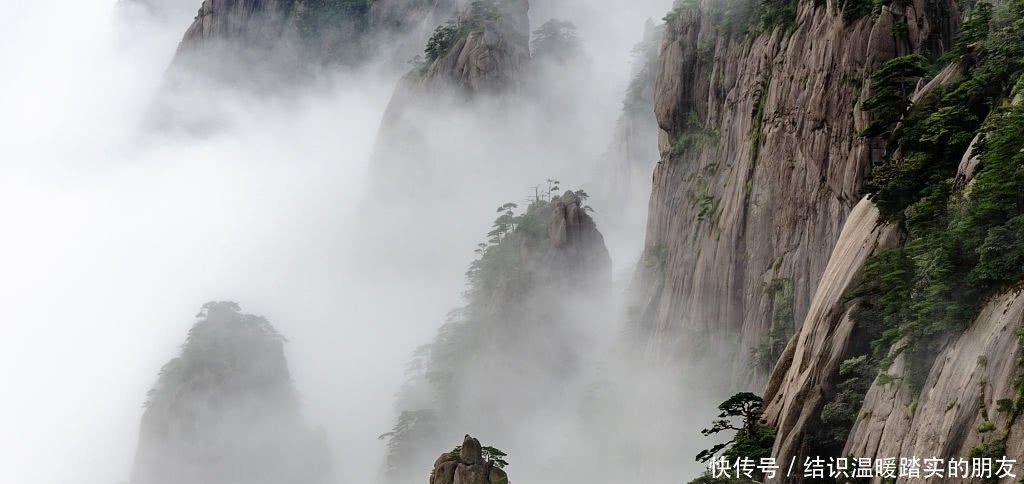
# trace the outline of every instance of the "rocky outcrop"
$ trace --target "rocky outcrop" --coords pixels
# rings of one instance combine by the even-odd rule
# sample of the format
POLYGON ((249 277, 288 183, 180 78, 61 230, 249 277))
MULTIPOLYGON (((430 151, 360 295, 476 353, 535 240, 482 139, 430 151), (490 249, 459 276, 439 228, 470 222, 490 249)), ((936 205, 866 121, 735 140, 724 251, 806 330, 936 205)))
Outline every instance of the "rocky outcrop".
POLYGON ((429 478, 429 484, 507 484, 509 481, 506 473, 492 461, 483 459, 481 443, 476 439, 467 434, 458 452, 449 452, 441 454, 435 462, 429 478))
MULTIPOLYGON (((973 296, 959 288, 936 300, 924 297, 934 291, 929 284, 951 284, 975 269, 976 260, 944 265, 913 250, 940 251, 945 247, 945 234, 963 228, 985 232, 984 225, 971 226, 977 219, 958 218, 990 200, 993 181, 1002 178, 999 163, 1013 164, 1019 128, 1010 121, 1018 110, 1012 89, 1002 93, 1009 105, 993 109, 986 120, 960 134, 957 150, 944 154, 942 209, 937 235, 923 235, 929 219, 914 214, 930 201, 927 197, 903 210, 898 245, 894 225, 878 221, 865 225, 859 205, 851 214, 803 325, 774 370, 767 385, 765 419, 778 431, 772 455, 784 460, 802 460, 815 452, 872 459, 937 458, 943 461, 975 457, 1022 458, 1017 417, 1020 413, 1022 383, 1020 329, 1024 323, 1024 306, 1019 278, 1005 277, 996 284, 982 277, 967 278, 973 296), (832 268, 848 234, 868 241, 880 230, 892 233, 870 245, 872 251, 901 246, 866 265, 871 278, 860 276, 865 257, 840 257, 838 266, 845 267, 849 275, 837 279, 832 268), (1008 153, 987 151, 982 140, 1007 140, 1008 153), (941 319, 962 307, 963 319, 941 319), (839 281, 832 298, 819 299, 839 281), (868 360, 869 371, 858 370, 868 360)), ((901 122, 911 130, 917 119, 943 109, 934 105, 936 94, 950 91, 967 79, 977 82, 977 75, 960 62, 948 64, 932 80, 922 79, 910 97, 917 104, 901 122)), ((888 148, 900 156, 910 156, 922 149, 896 142, 888 148)), ((963 475, 944 476, 944 463, 939 482, 967 482, 963 475)), ((978 249, 967 244, 956 246, 957 254, 974 252, 978 249)), ((876 177, 885 180, 884 171, 875 170, 876 177)), ((1007 244, 1002 250, 1014 251, 1014 244, 1007 244)), ((888 482, 881 475, 870 482, 888 482)))
POLYGON ((763 415, 768 424, 776 429, 776 440, 772 455, 787 463, 796 455, 800 461, 805 437, 811 427, 817 424, 822 407, 835 392, 834 375, 838 373, 840 363, 848 357, 847 347, 854 338, 854 322, 850 315, 857 301, 847 301, 844 296, 861 283, 862 269, 867 258, 881 250, 895 246, 898 242, 898 231, 895 225, 882 223, 877 208, 865 197, 854 208, 848 217, 820 281, 800 331, 791 341, 773 371, 765 392, 765 410, 763 415))
MULTIPOLYGON (((1024 453, 1024 423, 1016 418, 1020 387, 1022 350, 1017 333, 1024 323, 1024 290, 1016 289, 995 296, 986 302, 971 327, 940 351, 929 373, 920 397, 912 397, 902 383, 904 370, 901 358, 875 381, 868 392, 843 454, 874 459, 920 456, 936 457, 946 460, 971 456, 973 449, 999 446, 998 455, 1020 460, 1024 453)), ((964 482, 964 479, 947 477, 934 479, 937 482, 964 482)), ((875 476, 870 482, 879 483, 883 480, 875 476)), ((896 482, 907 482, 902 476, 896 482)))
POLYGON ((655 169, 646 240, 646 264, 640 264, 637 311, 647 353, 655 359, 685 358, 727 371, 725 393, 738 386, 759 386, 768 369, 751 364, 751 353, 768 333, 789 333, 805 319, 845 220, 860 198, 859 188, 877 148, 869 141, 855 136, 867 121, 857 104, 867 91, 869 74, 889 57, 919 51, 936 57, 946 48, 958 19, 956 3, 945 0, 939 4, 918 0, 901 7, 884 7, 876 21, 867 16, 850 22, 826 3, 799 2, 794 19, 778 25, 743 24, 748 16, 716 10, 721 3, 707 0, 679 7, 669 16, 654 91, 661 160, 655 169), (909 25, 907 32, 894 36, 893 22, 909 25))
MULTIPOLYGON (((403 389, 397 406, 403 413, 389 437, 389 451, 386 480, 400 483, 429 463, 430 451, 443 444, 445 432, 458 427, 502 436, 503 441, 524 445, 533 437, 520 423, 535 418, 542 405, 545 414, 571 416, 578 410, 565 393, 585 368, 584 350, 590 342, 588 327, 593 326, 606 314, 611 281, 609 256, 602 237, 577 194, 568 190, 563 195, 533 202, 524 213, 514 216, 501 215, 490 244, 480 250, 480 258, 470 266, 466 306, 452 313, 451 319, 440 329, 433 342, 422 349, 418 370, 403 389)), ((438 460, 435 474, 454 475, 455 482, 465 482, 451 465, 438 460)), ((475 475, 472 466, 463 471, 466 479, 475 475)), ((479 446, 463 446, 463 453, 479 446)), ((469 452, 470 461, 477 453, 469 452)))
POLYGON ((459 1, 453 0, 436 0, 429 2, 409 0, 383 0, 372 2, 361 0, 203 0, 194 20, 184 34, 173 64, 215 79, 231 81, 234 85, 246 85, 255 81, 282 82, 274 76, 288 78, 299 72, 313 72, 321 65, 358 65, 374 57, 382 57, 395 66, 402 66, 421 49, 431 29, 454 12, 459 1))
POLYGON ((283 339, 264 318, 239 313, 237 304, 225 302, 204 304, 198 321, 192 328, 180 355, 165 365, 154 388, 149 392, 142 420, 131 484, 178 484, 185 483, 248 484, 329 483, 331 472, 326 441, 303 422, 283 352, 283 339))
POLYGON ((206 42, 214 40, 222 40, 248 38, 261 36, 273 41, 281 35, 284 22, 288 20, 292 9, 297 2, 293 0, 203 0, 194 20, 185 32, 178 52, 201 47, 206 42))
POLYGON ((272 80, 283 75, 276 70, 293 71, 301 64, 298 60, 300 51, 296 26, 304 7, 302 0, 203 0, 191 25, 186 29, 171 65, 171 82, 185 82, 174 76, 180 75, 184 79, 197 74, 203 78, 239 85, 259 84, 264 80, 272 80))
POLYGON ((566 191, 563 195, 554 198, 550 203, 550 219, 548 223, 548 238, 541 251, 542 256, 537 258, 548 273, 569 275, 583 281, 604 281, 609 277, 610 259, 602 235, 597 229, 595 222, 586 212, 586 206, 574 191, 566 191))
MULTIPOLYGON (((1024 352, 1021 337, 1024 326, 1024 290, 1019 284, 999 291, 978 304, 978 313, 963 332, 946 335, 937 347, 937 354, 931 363, 919 394, 914 395, 906 383, 910 375, 902 352, 874 379, 866 394, 843 450, 844 455, 877 459, 893 457, 934 456, 944 460, 980 457, 1024 459, 1024 426, 1018 418, 1021 412, 1021 396, 1024 392, 1024 352)), ((972 192, 971 188, 981 167, 981 158, 974 148, 982 137, 979 132, 970 143, 961 158, 952 185, 955 196, 969 202, 972 192)), ((957 82, 962 68, 954 62, 935 78, 945 83, 957 82)), ((966 482, 962 477, 945 474, 932 480, 939 482, 966 482)), ((943 83, 934 81, 921 90, 933 89, 943 83)), ((1009 104, 1020 104, 1020 96, 1010 96, 1009 104)), ((882 479, 874 476, 869 482, 880 483, 882 479)), ((896 482, 907 482, 905 477, 899 477, 896 482)), ((998 482, 1012 482, 1005 477, 998 482)), ((1000 466, 993 464, 994 474, 1000 466)))
POLYGON ((401 190, 441 186, 441 179, 451 176, 441 164, 421 162, 432 152, 425 123, 438 122, 438 114, 459 107, 465 100, 509 93, 521 86, 523 74, 530 57, 528 7, 527 0, 476 2, 457 15, 453 22, 439 27, 428 44, 429 55, 422 65, 415 68, 400 80, 384 114, 373 156, 371 182, 382 188, 398 185, 401 190))
POLYGON ((410 77, 409 81, 437 88, 451 85, 463 93, 501 93, 517 87, 522 80, 524 69, 530 58, 530 29, 528 15, 529 3, 525 0, 496 1, 473 2, 455 18, 453 37, 444 41, 434 59, 429 59, 425 68, 410 77))

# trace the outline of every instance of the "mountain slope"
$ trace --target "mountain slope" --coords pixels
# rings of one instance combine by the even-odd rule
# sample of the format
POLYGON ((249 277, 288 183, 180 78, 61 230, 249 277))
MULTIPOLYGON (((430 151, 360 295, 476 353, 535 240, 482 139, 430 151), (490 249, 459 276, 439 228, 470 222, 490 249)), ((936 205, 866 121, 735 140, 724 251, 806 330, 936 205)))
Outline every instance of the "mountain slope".
POLYGON ((636 322, 643 332, 640 343, 654 359, 692 358, 724 373, 721 394, 736 387, 760 384, 807 311, 844 221, 860 197, 859 189, 877 149, 872 141, 856 136, 869 120, 857 105, 867 94, 869 74, 889 58, 913 51, 936 57, 945 51, 958 18, 954 3, 911 2, 882 9, 876 20, 868 16, 851 18, 820 2, 742 2, 726 4, 704 1, 681 3, 667 18, 666 38, 660 56, 655 91, 661 160, 655 169, 647 231, 645 261, 638 276, 636 322), (897 22, 910 27, 896 30, 897 22))
POLYGON ((283 339, 264 318, 239 313, 235 303, 215 302, 204 305, 199 320, 192 328, 180 354, 165 365, 156 384, 149 393, 141 425, 132 478, 132 484, 180 484, 184 482, 199 484, 309 484, 331 482, 331 471, 326 442, 303 422, 283 352, 283 339))
POLYGON ((568 392, 585 368, 589 329, 607 309, 605 304, 610 288, 610 261, 601 236, 577 194, 568 190, 560 196, 535 200, 523 214, 516 215, 511 206, 503 206, 487 244, 481 244, 479 259, 473 263, 467 275, 469 282, 465 307, 453 312, 432 343, 420 349, 411 379, 399 396, 398 409, 402 414, 388 438, 387 482, 411 482, 422 467, 434 458, 431 452, 461 429, 471 429, 479 435, 501 435, 506 442, 524 445, 536 437, 524 424, 540 414, 572 415, 576 404, 568 392))

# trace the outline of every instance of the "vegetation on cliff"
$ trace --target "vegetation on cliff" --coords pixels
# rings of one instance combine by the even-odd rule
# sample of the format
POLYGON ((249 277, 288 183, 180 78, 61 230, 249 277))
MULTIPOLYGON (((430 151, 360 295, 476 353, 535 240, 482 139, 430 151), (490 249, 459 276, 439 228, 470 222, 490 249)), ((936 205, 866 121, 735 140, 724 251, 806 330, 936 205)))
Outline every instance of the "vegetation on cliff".
MULTIPOLYGON (((915 391, 919 390, 936 351, 948 335, 962 331, 977 312, 978 304, 998 289, 1024 280, 1024 244, 1020 244, 1024 217, 1024 181, 1020 137, 1024 124, 1024 105, 1010 101, 1018 92, 1024 61, 1024 1, 1015 0, 997 8, 981 2, 972 11, 954 46, 951 68, 963 72, 958 80, 938 86, 912 107, 898 123, 887 121, 888 154, 873 166, 871 178, 865 187, 885 217, 903 225, 907 237, 903 246, 880 253, 866 264, 866 284, 855 294, 872 296, 858 315, 858 321, 882 331, 874 347, 883 369, 894 355, 902 351, 910 364, 906 382, 915 391), (973 157, 978 162, 973 174, 961 173, 973 157)), ((874 99, 904 82, 903 77, 882 77, 874 99)), ((865 104, 883 119, 893 113, 895 101, 865 104)))
MULTIPOLYGON (((531 412, 528 404, 505 394, 501 387, 509 384, 519 393, 533 395, 548 392, 578 370, 575 326, 585 323, 587 314, 570 302, 578 297, 595 298, 606 288, 610 278, 607 252, 585 205, 586 195, 583 191, 560 191, 557 181, 549 180, 546 190, 537 190, 525 211, 518 212, 515 202, 501 205, 486 242, 478 244, 477 257, 467 271, 466 305, 451 312, 432 343, 419 348, 409 381, 399 396, 400 417, 392 431, 381 436, 389 441, 384 473, 389 482, 414 477, 418 464, 430 459, 429 450, 443 442, 445 432, 455 429, 513 425, 518 414, 524 418, 531 412), (495 412, 503 416, 500 421, 492 421, 495 412)), ((492 461, 500 463, 502 455, 494 451, 492 461)))
MULTIPOLYGON (((885 156, 873 162, 871 174, 864 187, 885 220, 899 227, 903 238, 897 247, 879 252, 865 262, 863 283, 846 296, 857 303, 852 316, 855 326, 837 375, 830 376, 837 384, 819 413, 820 424, 807 429, 802 441, 808 455, 839 456, 855 423, 872 382, 907 386, 911 400, 906 412, 912 414, 938 351, 966 329, 989 297, 1024 281, 1024 157, 1019 133, 1024 132, 1024 107, 1020 102, 1024 57, 1024 2, 1015 0, 998 7, 979 2, 969 14, 950 54, 934 63, 919 55, 907 55, 884 63, 872 78, 871 95, 861 106, 872 115, 864 136, 877 136, 885 146, 885 156), (898 355, 903 359, 904 369, 891 375, 886 373, 898 355), (922 90, 926 77, 937 73, 937 80, 922 90)), ((1024 406, 1020 390, 1015 397, 1001 399, 1002 410, 1017 415, 1024 406)), ((989 423, 979 426, 979 432, 994 430, 989 423)))
MULTIPOLYGON (((728 35, 742 38, 746 35, 756 35, 780 28, 788 34, 795 28, 798 0, 740 0, 727 2, 718 2, 712 5, 714 22, 728 35)), ((700 5, 699 0, 677 0, 673 10, 663 19, 669 21, 684 11, 695 9, 700 5)))
POLYGON ((463 443, 449 452, 441 454, 434 463, 429 480, 429 484, 452 484, 456 482, 478 484, 508 484, 508 477, 503 468, 508 464, 504 459, 506 454, 492 446, 482 446, 479 440, 467 434, 464 438, 463 443))
POLYGON ((707 473, 689 482, 689 484, 716 484, 756 482, 765 477, 762 471, 761 459, 772 457, 771 452, 775 437, 775 429, 762 423, 762 417, 764 402, 761 397, 749 392, 741 392, 730 397, 717 407, 721 411, 717 419, 712 422, 712 426, 701 431, 703 436, 710 436, 729 431, 735 432, 733 438, 726 442, 717 444, 700 452, 695 458, 700 462, 728 462, 728 466, 740 468, 739 463, 750 462, 750 474, 742 477, 734 470, 723 477, 707 473))
POLYGON ((497 20, 501 17, 500 0, 476 0, 471 3, 469 8, 463 13, 450 19, 445 23, 436 27, 432 35, 428 40, 424 51, 427 63, 433 62, 447 54, 451 48, 459 39, 463 39, 474 33, 481 32, 484 28, 484 23, 497 20))

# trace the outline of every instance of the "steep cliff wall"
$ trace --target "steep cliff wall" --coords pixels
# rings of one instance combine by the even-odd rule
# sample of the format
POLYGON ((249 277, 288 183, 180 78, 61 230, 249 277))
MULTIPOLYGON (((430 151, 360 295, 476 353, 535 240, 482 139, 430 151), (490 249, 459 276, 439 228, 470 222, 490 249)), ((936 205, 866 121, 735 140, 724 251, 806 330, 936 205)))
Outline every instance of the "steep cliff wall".
POLYGON ((204 0, 201 5, 192 24, 185 33, 178 51, 202 47, 204 43, 211 42, 215 40, 246 39, 253 37, 265 37, 270 41, 281 35, 284 23, 291 18, 291 10, 298 3, 293 0, 272 0, 268 1, 248 0, 204 0))
MULTIPOLYGON (((1019 163, 1024 156, 1019 134, 1024 122, 1021 91, 1024 68, 1024 4, 1015 2, 997 7, 982 3, 973 8, 952 50, 953 59, 929 81, 921 79, 923 58, 902 57, 882 66, 872 84, 874 107, 894 82, 918 86, 893 105, 898 107, 883 132, 887 141, 884 156, 875 160, 868 186, 878 223, 860 226, 856 209, 847 221, 839 247, 849 232, 863 238, 882 228, 900 233, 897 241, 876 244, 870 256, 829 260, 847 268, 849 274, 831 300, 814 300, 811 311, 771 375, 766 392, 766 419, 778 432, 772 454, 785 461, 812 455, 882 458, 938 457, 944 461, 974 457, 1022 457, 1017 419, 1021 408, 1020 330, 1022 322, 1020 283, 1024 280, 1024 248, 1019 233, 1024 210, 1018 196, 1024 185, 1019 163)), ((837 282, 828 269, 818 290, 819 296, 837 282)), ((946 476, 945 482, 965 482, 964 476, 946 476)))
POLYGON ((304 64, 298 59, 302 55, 297 28, 298 20, 305 8, 302 0, 203 0, 192 23, 185 31, 169 70, 169 80, 172 86, 189 82, 194 78, 223 82, 239 86, 277 84, 288 77, 285 73, 293 73, 304 64))
POLYGON ((773 374, 765 392, 766 407, 763 417, 776 429, 777 438, 773 455, 786 456, 797 455, 804 444, 804 435, 818 418, 822 405, 835 393, 833 377, 848 354, 847 346, 854 344, 856 326, 850 314, 854 303, 845 301, 845 297, 861 280, 863 266, 868 257, 884 249, 896 246, 898 242, 898 227, 879 221, 878 211, 868 199, 864 197, 849 215, 820 281, 806 317, 798 333, 789 344, 773 374))
POLYGON ((328 483, 332 475, 326 442, 303 422, 281 345, 284 340, 264 318, 239 313, 235 303, 217 302, 204 305, 197 322, 192 328, 180 355, 164 365, 156 384, 148 394, 132 475, 132 484, 179 484, 184 483, 249 484, 328 483))
POLYGON ((856 107, 868 88, 864 80, 886 59, 909 52, 924 52, 934 57, 943 52, 958 21, 956 3, 915 1, 882 9, 878 17, 846 18, 832 2, 795 2, 795 11, 785 12, 786 1, 750 4, 704 1, 679 5, 668 17, 654 93, 661 159, 656 168, 649 209, 645 261, 640 268, 636 311, 648 354, 657 359, 684 358, 726 370, 724 387, 761 383, 789 336, 805 317, 847 215, 860 198, 859 189, 873 156, 873 143, 857 136, 868 118, 856 107))
MULTIPOLYGON (((885 376, 875 380, 866 397, 864 405, 844 451, 848 455, 875 459, 920 456, 936 456, 945 460, 971 457, 977 450, 990 447, 999 451, 985 453, 1019 460, 1024 454, 1024 430, 1014 407, 1019 404, 1022 352, 1017 333, 1024 323, 1024 291, 1017 289, 1000 294, 986 302, 970 328, 939 352, 919 396, 913 396, 900 385, 905 374, 901 363, 887 369, 885 376)), ((964 482, 956 477, 936 482, 964 482)), ((882 482, 877 476, 871 482, 882 482)))

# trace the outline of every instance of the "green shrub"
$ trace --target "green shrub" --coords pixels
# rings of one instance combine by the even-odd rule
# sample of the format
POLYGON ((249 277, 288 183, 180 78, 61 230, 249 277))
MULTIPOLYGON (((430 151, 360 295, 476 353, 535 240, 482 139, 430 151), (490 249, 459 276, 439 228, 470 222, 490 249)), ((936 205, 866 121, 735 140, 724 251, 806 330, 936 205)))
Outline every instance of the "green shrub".
MULTIPOLYGON (((507 457, 507 454, 497 448, 490 446, 481 446, 481 454, 484 460, 490 462, 495 467, 501 469, 508 465, 508 462, 503 458, 507 457)), ((447 454, 451 457, 458 457, 461 452, 462 446, 459 445, 447 454)))
POLYGON ((862 104, 861 109, 871 112, 873 118, 869 125, 860 135, 864 136, 877 136, 889 133, 907 112, 910 106, 910 97, 913 92, 918 80, 929 73, 929 61, 918 53, 894 58, 884 63, 871 77, 871 95, 862 104))
POLYGON ((458 39, 464 38, 473 33, 483 29, 485 21, 497 20, 500 16, 498 5, 495 0, 477 0, 472 3, 469 10, 462 16, 458 22, 454 19, 450 19, 445 23, 436 28, 427 43, 425 48, 426 62, 431 62, 445 55, 458 39))
POLYGON ((842 14, 845 21, 850 22, 869 15, 876 16, 881 12, 882 2, 879 0, 847 0, 842 5, 842 14))
POLYGON ((427 61, 431 62, 445 55, 449 50, 457 38, 458 29, 454 20, 449 20, 448 22, 436 28, 426 44, 425 53, 427 61))
MULTIPOLYGON (((968 458, 973 459, 990 459, 994 462, 999 459, 1003 459, 1006 455, 1006 449, 1005 438, 1000 438, 985 442, 979 443, 969 451, 968 458)), ((987 477, 981 478, 981 482, 988 484, 997 484, 999 479, 994 471, 991 476, 987 477)))
POLYGON ((967 71, 959 82, 937 88, 904 116, 898 127, 893 122, 900 110, 901 90, 918 71, 920 59, 904 59, 889 65, 896 74, 888 77, 890 92, 865 105, 889 112, 881 116, 883 136, 888 139, 887 156, 875 163, 865 187, 885 218, 902 224, 907 238, 901 247, 886 250, 869 259, 865 267, 865 283, 850 296, 864 296, 862 308, 853 314, 858 323, 881 325, 873 346, 881 368, 888 368, 891 356, 901 352, 906 361, 905 382, 914 393, 921 388, 934 359, 936 346, 969 325, 984 298, 1007 286, 1024 280, 1024 156, 1019 134, 1024 131, 1024 105, 1000 107, 1024 70, 1024 1, 1016 0, 997 11, 1010 16, 1009 21, 990 25, 992 15, 982 3, 957 41, 958 60, 967 71), (969 190, 953 185, 960 160, 974 136, 980 137, 973 154, 981 159, 969 190))

